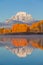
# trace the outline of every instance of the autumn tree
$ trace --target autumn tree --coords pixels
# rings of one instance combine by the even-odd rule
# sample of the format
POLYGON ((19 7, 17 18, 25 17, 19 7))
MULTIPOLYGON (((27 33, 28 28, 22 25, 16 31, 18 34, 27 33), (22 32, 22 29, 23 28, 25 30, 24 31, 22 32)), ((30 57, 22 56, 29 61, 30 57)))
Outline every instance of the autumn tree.
POLYGON ((39 32, 43 33, 43 21, 39 21, 37 22, 32 24, 30 28, 31 32, 39 33, 39 32))
POLYGON ((13 34, 15 32, 26 32, 30 29, 29 28, 27 24, 13 24, 12 26, 12 30, 13 34))
POLYGON ((4 28, 0 28, 0 34, 4 34, 3 33, 4 28))

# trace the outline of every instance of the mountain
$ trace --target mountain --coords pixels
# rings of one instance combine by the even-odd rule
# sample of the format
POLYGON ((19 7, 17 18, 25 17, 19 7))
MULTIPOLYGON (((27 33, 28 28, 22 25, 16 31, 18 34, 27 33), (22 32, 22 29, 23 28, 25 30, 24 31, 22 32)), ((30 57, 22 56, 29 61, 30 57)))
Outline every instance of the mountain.
POLYGON ((30 16, 32 15, 25 12, 19 12, 14 16, 13 16, 9 19, 8 19, 3 23, 0 22, 0 27, 4 27, 4 28, 8 27, 6 28, 11 27, 12 24, 20 23, 21 25, 21 23, 26 24, 32 25, 31 24, 36 22, 36 20, 34 20, 32 16, 30 16))
POLYGON ((2 27, 7 28, 9 28, 11 25, 4 22, 5 23, 1 22, 3 23, 0 22, 0 28, 4 28, 2 27))
POLYGON ((10 28, 13 24, 18 24, 16 23, 22 24, 26 24, 30 25, 36 22, 39 22, 36 20, 26 22, 15 20, 10 20, 10 22, 6 22, 2 23, 0 21, 0 28, 4 28, 2 27, 6 28, 10 28))
POLYGON ((31 14, 27 14, 26 12, 19 12, 14 16, 13 16, 9 19, 6 20, 7 23, 11 22, 12 23, 22 23, 31 24, 35 21, 32 16, 31 14))
POLYGON ((14 16, 13 16, 8 20, 6 21, 9 22, 11 21, 9 20, 15 20, 20 21, 27 22, 34 19, 32 17, 31 15, 26 13, 27 12, 19 12, 14 16))
POLYGON ((18 56, 18 57, 22 57, 22 58, 32 54, 32 53, 34 49, 35 48, 27 46, 23 47, 19 47, 13 48, 15 47, 12 48, 8 46, 5 46, 6 50, 7 49, 18 56))

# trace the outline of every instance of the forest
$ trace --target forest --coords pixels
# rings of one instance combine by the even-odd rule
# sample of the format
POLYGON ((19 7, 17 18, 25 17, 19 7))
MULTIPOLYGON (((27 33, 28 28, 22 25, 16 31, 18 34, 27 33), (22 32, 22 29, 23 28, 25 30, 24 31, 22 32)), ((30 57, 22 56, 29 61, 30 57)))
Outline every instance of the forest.
POLYGON ((6 34, 19 33, 24 33, 22 32, 27 33, 43 33, 43 20, 41 20, 39 21, 34 23, 30 25, 28 24, 23 23, 25 24, 21 24, 17 23, 12 25, 10 29, 8 28, 3 28, 5 27, 1 28, 0 29, 0 34, 6 34))

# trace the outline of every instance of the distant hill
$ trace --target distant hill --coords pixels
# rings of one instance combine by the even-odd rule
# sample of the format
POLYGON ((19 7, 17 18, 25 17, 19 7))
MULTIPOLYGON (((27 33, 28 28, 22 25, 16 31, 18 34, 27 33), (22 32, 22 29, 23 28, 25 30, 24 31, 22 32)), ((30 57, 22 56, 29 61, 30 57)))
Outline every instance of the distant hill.
POLYGON ((35 20, 27 22, 25 22, 14 20, 10 20, 10 22, 5 23, 7 22, 3 22, 1 23, 0 21, 0 27, 7 27, 5 28, 10 27, 11 27, 12 24, 18 24, 16 23, 21 24, 29 24, 30 25, 38 21, 36 20, 35 22, 35 20))

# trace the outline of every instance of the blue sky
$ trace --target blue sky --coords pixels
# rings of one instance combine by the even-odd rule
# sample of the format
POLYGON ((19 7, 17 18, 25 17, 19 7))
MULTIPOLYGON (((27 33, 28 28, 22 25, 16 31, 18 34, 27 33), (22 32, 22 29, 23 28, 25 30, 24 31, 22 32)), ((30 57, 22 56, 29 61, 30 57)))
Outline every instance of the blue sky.
POLYGON ((26 12, 32 15, 33 17, 33 18, 37 19, 41 19, 39 20, 43 19, 43 0, 0 0, 0 20, 1 22, 4 21, 9 18, 16 14, 17 12, 22 11, 26 12))

